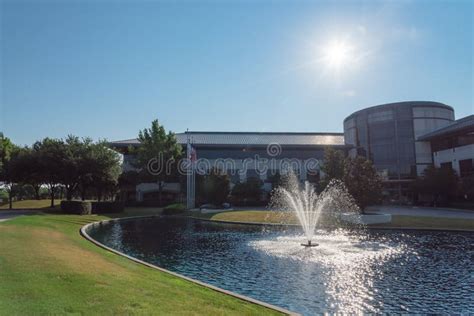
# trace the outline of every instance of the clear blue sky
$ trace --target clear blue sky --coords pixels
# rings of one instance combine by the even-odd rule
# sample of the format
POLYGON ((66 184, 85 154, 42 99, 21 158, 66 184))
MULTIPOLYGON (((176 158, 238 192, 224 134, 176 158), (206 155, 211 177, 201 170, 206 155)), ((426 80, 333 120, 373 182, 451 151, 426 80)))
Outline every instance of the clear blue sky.
POLYGON ((406 100, 434 100, 454 106, 457 118, 474 113, 473 81, 473 1, 261 1, 51 1, 1 1, 1 80, 0 129, 16 143, 29 144, 43 137, 64 137, 68 134, 113 140, 132 138, 155 118, 175 133, 187 130, 248 131, 310 131, 321 132, 342 131, 342 120, 354 110, 377 104, 406 100))

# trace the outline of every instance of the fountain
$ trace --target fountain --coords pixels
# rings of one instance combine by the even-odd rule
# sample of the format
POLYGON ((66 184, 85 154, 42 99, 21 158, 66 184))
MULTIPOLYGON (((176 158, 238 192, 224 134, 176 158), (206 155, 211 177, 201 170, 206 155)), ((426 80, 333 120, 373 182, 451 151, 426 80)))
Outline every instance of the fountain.
MULTIPOLYGON (((318 194, 314 186, 308 182, 300 183, 294 173, 289 172, 286 183, 276 189, 272 201, 272 205, 284 210, 292 212, 295 214, 304 232, 307 242, 300 244, 305 247, 314 247, 319 245, 313 242, 315 231, 319 222, 320 216, 324 213, 331 216, 342 211, 346 211, 357 212, 357 207, 342 182, 334 180, 330 182, 324 190, 318 194)), ((336 220, 336 216, 331 217, 336 220)))

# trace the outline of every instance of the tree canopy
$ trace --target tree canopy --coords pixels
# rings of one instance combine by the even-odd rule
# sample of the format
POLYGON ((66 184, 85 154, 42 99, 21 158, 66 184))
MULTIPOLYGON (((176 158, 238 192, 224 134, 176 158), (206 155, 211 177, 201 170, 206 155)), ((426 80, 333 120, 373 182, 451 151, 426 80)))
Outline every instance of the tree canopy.
POLYGON ((134 165, 140 172, 143 179, 154 181, 158 184, 159 198, 161 202, 163 184, 168 179, 176 176, 177 166, 177 162, 182 154, 182 147, 177 142, 175 135, 171 132, 166 133, 165 128, 159 124, 158 120, 153 120, 150 128, 139 131, 138 139, 141 145, 135 148, 131 148, 131 152, 136 155, 134 165))

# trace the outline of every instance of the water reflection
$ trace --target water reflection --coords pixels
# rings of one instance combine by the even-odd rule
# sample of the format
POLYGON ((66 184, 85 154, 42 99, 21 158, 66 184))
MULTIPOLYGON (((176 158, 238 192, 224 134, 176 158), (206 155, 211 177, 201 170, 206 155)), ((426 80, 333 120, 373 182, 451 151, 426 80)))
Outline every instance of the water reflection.
POLYGON ((92 233, 94 238, 113 248, 168 269, 220 287, 308 315, 323 312, 358 313, 474 313, 474 268, 472 262, 474 251, 474 233, 407 232, 383 231, 362 233, 339 230, 329 232, 320 230, 316 234, 316 240, 321 246, 314 248, 304 248, 299 245, 306 238, 296 229, 283 230, 253 226, 213 223, 180 218, 134 220, 104 225, 92 233))

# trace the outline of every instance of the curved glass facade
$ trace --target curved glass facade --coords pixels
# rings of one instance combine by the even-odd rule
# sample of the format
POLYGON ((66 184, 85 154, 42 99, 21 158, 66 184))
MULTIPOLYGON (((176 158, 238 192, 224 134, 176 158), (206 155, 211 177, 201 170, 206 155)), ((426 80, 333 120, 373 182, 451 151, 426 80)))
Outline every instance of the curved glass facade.
POLYGON ((429 143, 416 141, 418 136, 446 125, 454 120, 454 110, 449 106, 435 102, 419 102, 407 102, 393 103, 375 106, 354 113, 344 120, 344 128, 345 144, 355 146, 350 152, 351 155, 359 155, 369 158, 386 181, 395 180, 399 181, 413 179, 432 163, 432 157, 429 143))

